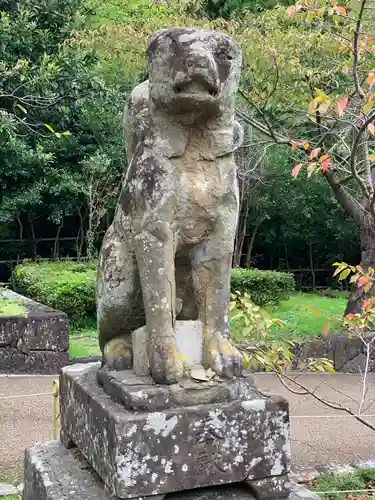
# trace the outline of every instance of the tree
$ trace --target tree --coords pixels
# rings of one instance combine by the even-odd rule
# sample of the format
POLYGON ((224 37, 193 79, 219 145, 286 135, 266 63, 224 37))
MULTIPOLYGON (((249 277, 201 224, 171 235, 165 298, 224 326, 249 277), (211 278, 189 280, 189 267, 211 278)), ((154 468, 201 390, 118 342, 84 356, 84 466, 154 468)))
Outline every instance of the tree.
MULTIPOLYGON (((75 224, 75 219, 79 219, 79 247, 83 247, 83 239, 89 206, 85 197, 85 190, 87 186, 87 170, 84 166, 91 159, 101 154, 109 177, 120 179, 123 166, 121 120, 121 113, 127 95, 118 83, 109 84, 105 80, 100 62, 92 49, 80 46, 74 37, 77 29, 82 27, 88 13, 82 0, 65 0, 57 3, 46 0, 37 3, 27 0, 1 3, 0 34, 0 103, 0 166, 1 188, 0 220, 3 227, 12 228, 15 220, 18 225, 17 235, 20 240, 35 235, 34 225, 43 222, 44 236, 49 229, 48 220, 55 226, 56 242, 66 221, 75 224)), ((8 238, 13 232, 8 228, 8 238)), ((113 189, 112 198, 117 195, 113 189)))
MULTIPOLYGON (((271 29, 262 35, 265 40, 265 53, 248 62, 249 67, 244 78, 242 96, 245 106, 237 111, 241 118, 273 143, 290 147, 298 159, 292 171, 295 178, 305 169, 308 177, 320 173, 329 185, 336 199, 360 228, 362 265, 367 269, 375 266, 375 197, 373 168, 375 164, 375 72, 374 63, 375 47, 370 44, 374 33, 373 10, 369 1, 347 2, 346 6, 338 6, 334 0, 327 6, 326 2, 309 0, 303 4, 297 4, 288 8, 289 22, 280 14, 262 17, 261 27, 267 18, 280 26, 280 37, 286 36, 286 43, 277 50, 274 44, 278 36, 267 37, 271 29), (304 38, 303 46, 299 43, 299 54, 292 32, 296 28, 304 38), (284 71, 288 51, 290 68, 284 71), (249 76, 257 71, 255 82, 250 82, 249 76), (301 104, 307 108, 307 113, 301 109, 301 104), (297 88, 298 76, 301 84, 297 88)), ((349 300, 347 312, 358 312, 364 291, 354 283, 353 291, 349 300)))

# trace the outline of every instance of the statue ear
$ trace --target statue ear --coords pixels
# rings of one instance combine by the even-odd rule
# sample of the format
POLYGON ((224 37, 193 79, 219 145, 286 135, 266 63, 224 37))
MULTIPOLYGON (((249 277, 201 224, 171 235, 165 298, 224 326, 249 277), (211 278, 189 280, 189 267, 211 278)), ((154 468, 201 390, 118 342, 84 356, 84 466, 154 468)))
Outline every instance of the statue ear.
POLYGON ((222 157, 233 153, 242 145, 243 139, 243 129, 240 123, 234 120, 232 127, 226 127, 222 129, 216 130, 213 132, 214 140, 213 139, 214 145, 215 157, 222 157))

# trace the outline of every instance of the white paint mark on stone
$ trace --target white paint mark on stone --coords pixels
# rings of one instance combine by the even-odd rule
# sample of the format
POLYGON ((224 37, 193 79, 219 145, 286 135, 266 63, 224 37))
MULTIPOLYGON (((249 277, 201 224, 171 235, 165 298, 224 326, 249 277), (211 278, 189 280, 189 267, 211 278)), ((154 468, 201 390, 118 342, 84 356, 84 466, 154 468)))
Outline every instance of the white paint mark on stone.
POLYGON ((187 472, 188 470, 188 466, 187 464, 183 464, 181 468, 183 472, 187 472))

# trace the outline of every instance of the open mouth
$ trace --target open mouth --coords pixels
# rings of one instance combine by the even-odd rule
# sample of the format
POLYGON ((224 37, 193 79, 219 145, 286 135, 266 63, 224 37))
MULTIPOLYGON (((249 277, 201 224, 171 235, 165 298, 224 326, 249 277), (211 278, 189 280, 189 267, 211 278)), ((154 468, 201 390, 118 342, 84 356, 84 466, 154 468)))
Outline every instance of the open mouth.
POLYGON ((214 86, 207 82, 202 83, 193 81, 191 82, 181 83, 176 85, 174 88, 176 94, 185 95, 197 95, 208 94, 212 97, 216 97, 218 93, 217 89, 214 86))

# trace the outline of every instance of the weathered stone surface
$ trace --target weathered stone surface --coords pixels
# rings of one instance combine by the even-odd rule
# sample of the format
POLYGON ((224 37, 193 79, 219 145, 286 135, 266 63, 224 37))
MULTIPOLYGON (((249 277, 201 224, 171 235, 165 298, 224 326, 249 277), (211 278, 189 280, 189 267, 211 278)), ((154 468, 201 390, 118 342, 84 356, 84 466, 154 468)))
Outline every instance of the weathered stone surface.
POLYGON ((155 383, 151 377, 138 377, 129 370, 125 371, 109 371, 104 367, 98 371, 97 377, 105 392, 114 400, 124 405, 126 409, 144 411, 155 411, 182 406, 194 406, 200 404, 226 403, 238 400, 258 399, 260 396, 254 385, 252 378, 220 379, 216 378, 207 382, 198 382, 188 378, 182 379, 179 383, 171 385, 160 385, 155 383))
POLYGON ((12 304, 13 311, 7 313, 7 308, 4 308, 5 312, 0 318, 0 372, 11 373, 57 373, 61 367, 68 364, 68 320, 65 314, 38 303, 9 290, 1 290, 0 295, 0 303, 12 304))
POLYGON ((111 490, 113 494, 121 498, 134 498, 208 486, 260 479, 274 475, 283 475, 289 473, 290 461, 288 403, 283 399, 258 396, 251 399, 238 398, 231 403, 174 408, 156 412, 131 412, 113 401, 96 382, 98 366, 78 365, 64 368, 61 375, 61 423, 64 435, 75 443, 111 490))
POLYGON ((289 500, 319 500, 321 497, 317 495, 303 487, 303 486, 292 483, 290 489, 290 493, 288 499, 289 500))
MULTIPOLYGON (((294 368, 298 369, 300 363, 305 361, 309 358, 327 358, 331 360, 336 371, 351 373, 358 373, 364 370, 366 361, 366 347, 363 341, 359 337, 346 335, 336 335, 332 334, 322 338, 318 338, 308 342, 304 342, 296 345, 294 350, 296 358, 294 364, 294 368)), ((369 371, 374 371, 375 367, 375 342, 370 347, 370 354, 369 371)), ((375 334, 368 334, 369 343, 375 334)))
POLYGON ((25 368, 25 372, 31 373, 56 374, 60 372, 61 368, 69 364, 69 356, 68 352, 39 351, 30 351, 26 357, 25 368))
MULTIPOLYGON (((289 497, 290 490, 289 475, 285 474, 283 475, 275 475, 270 477, 266 477, 261 479, 249 480, 245 482, 252 493, 253 492, 255 497, 264 499, 269 500, 280 500, 289 497)), ((276 458, 274 466, 275 468, 274 473, 279 467, 279 465, 276 458)))
POLYGON ((142 377, 150 375, 150 368, 148 352, 149 342, 149 336, 146 327, 142 327, 132 332, 133 359, 133 370, 136 375, 142 377))
MULTIPOLYGON (((23 500, 118 500, 104 489, 104 484, 82 455, 77 449, 66 450, 59 442, 55 441, 38 445, 26 452, 25 459, 25 479, 23 500)), ((248 488, 240 485, 227 485, 216 487, 204 488, 192 491, 186 491, 166 495, 164 500, 255 500, 248 488)), ((314 500, 320 498, 303 488, 292 484, 289 500, 314 500)), ((158 500, 157 497, 149 497, 149 500, 158 500)))
MULTIPOLYGON (((178 350, 174 328, 175 320, 201 320, 205 337, 201 354, 204 366, 225 377, 240 375, 243 367, 243 356, 229 341, 228 309, 231 267, 239 205, 236 169, 234 153, 242 141, 242 128, 235 120, 235 100, 242 60, 241 51, 227 35, 213 31, 188 28, 172 28, 155 32, 150 38, 147 51, 149 80, 135 87, 124 113, 124 126, 127 157, 131 159, 114 219, 104 238, 100 254, 97 294, 99 340, 106 359, 112 363, 113 355, 105 347, 114 338, 129 339, 133 331, 145 325, 149 334, 151 375, 158 383, 173 384, 184 377, 184 365, 178 350)), ((191 347, 195 352, 197 339, 190 337, 191 347)))
POLYGON ((15 348, 5 348, 0 350, 0 372, 7 373, 22 373, 26 371, 26 355, 19 351, 15 348))
POLYGON ((17 487, 13 486, 14 485, 4 483, 0 483, 0 497, 11 495, 15 495, 18 494, 18 491, 17 487))

